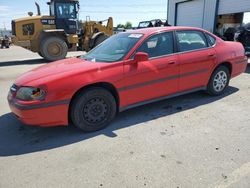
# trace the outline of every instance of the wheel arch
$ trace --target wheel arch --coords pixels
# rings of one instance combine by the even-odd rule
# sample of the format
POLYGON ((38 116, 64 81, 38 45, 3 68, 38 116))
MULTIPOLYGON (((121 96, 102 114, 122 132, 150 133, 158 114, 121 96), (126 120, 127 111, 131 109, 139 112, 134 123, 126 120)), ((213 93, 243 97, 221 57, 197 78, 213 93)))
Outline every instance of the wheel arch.
POLYGON ((209 79, 207 85, 207 91, 210 95, 217 96, 222 94, 228 85, 230 81, 232 73, 232 68, 233 68, 231 63, 229 62, 223 62, 218 64, 216 64, 218 65, 214 67, 213 71, 212 71, 209 79), (228 74, 227 72, 228 76, 226 77, 227 79, 227 83, 223 86, 222 90, 215 90, 214 85, 214 76, 215 76, 220 72, 218 71, 222 70, 228 69, 228 74))
POLYGON ((210 76, 208 80, 207 79, 207 84, 208 84, 213 74, 216 70, 218 68, 221 66, 224 66, 228 68, 229 69, 230 77, 231 77, 233 69, 232 63, 229 62, 229 61, 226 61, 222 62, 218 64, 215 66, 214 67, 210 73, 210 76))
POLYGON ((228 61, 225 61, 220 63, 216 66, 215 67, 212 72, 213 73, 218 67, 223 66, 227 67, 229 69, 230 75, 231 77, 233 69, 232 63, 228 61))
POLYGON ((98 83, 94 83, 86 85, 77 90, 73 95, 70 100, 68 112, 69 121, 71 121, 70 118, 70 112, 73 100, 75 99, 78 94, 84 90, 94 87, 97 87, 105 89, 109 91, 114 97, 116 101, 117 109, 117 113, 119 110, 120 99, 119 94, 115 86, 112 84, 108 82, 96 82, 98 83))
POLYGON ((64 30, 56 29, 54 30, 46 30, 42 31, 39 37, 39 48, 40 50, 40 45, 41 45, 43 40, 48 37, 58 37, 62 39, 66 42, 68 47, 69 47, 69 42, 68 44, 67 36, 64 30))

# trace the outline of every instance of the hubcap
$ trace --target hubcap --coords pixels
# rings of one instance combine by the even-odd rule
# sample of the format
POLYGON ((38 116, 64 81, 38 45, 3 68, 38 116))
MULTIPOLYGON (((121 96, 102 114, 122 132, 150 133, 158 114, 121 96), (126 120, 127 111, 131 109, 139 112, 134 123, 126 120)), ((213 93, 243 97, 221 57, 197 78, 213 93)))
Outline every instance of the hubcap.
POLYGON ((108 110, 108 106, 105 100, 101 98, 94 98, 92 99, 91 99, 84 105, 83 110, 83 116, 85 120, 89 123, 93 124, 94 123, 100 123, 105 120, 106 116, 107 118, 108 110))
POLYGON ((226 87, 228 80, 227 75, 224 71, 220 71, 215 75, 213 83, 214 90, 217 92, 219 92, 224 91, 222 90, 226 87))
POLYGON ((48 45, 48 51, 50 54, 51 55, 55 56, 59 55, 61 51, 60 46, 61 45, 59 45, 55 42, 51 43, 48 45))

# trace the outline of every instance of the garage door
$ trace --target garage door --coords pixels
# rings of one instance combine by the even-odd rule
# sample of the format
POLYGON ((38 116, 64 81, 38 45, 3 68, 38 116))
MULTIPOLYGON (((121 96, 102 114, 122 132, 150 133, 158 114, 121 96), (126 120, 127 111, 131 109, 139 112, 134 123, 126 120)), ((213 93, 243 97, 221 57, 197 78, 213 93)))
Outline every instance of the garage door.
POLYGON ((194 0, 192 1, 188 1, 180 3, 177 4, 176 21, 176 25, 179 26, 187 26, 198 27, 202 27, 203 17, 204 4, 204 0, 194 0))
POLYGON ((219 0, 218 15, 228 14, 232 13, 249 12, 250 12, 250 0, 219 0))

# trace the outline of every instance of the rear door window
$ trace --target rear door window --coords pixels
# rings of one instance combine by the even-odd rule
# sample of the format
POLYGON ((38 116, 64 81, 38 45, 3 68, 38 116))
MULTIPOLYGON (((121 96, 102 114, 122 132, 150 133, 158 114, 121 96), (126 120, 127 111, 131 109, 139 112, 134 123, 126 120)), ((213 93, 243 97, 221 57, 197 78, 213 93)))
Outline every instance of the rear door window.
POLYGON ((176 31, 177 39, 178 44, 179 52, 183 52, 196 50, 203 49, 208 47, 207 41, 205 36, 202 32, 198 31, 176 31))
POLYGON ((210 46, 214 46, 216 42, 216 38, 207 33, 206 34, 208 41, 208 42, 210 46))

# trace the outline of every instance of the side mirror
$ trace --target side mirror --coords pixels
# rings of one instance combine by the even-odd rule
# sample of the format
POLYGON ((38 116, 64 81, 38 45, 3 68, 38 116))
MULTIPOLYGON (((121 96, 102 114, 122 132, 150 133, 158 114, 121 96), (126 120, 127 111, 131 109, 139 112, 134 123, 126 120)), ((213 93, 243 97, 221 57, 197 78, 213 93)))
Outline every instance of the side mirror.
POLYGON ((141 52, 137 52, 134 56, 134 60, 136 63, 144 61, 148 61, 149 57, 147 53, 141 52))

